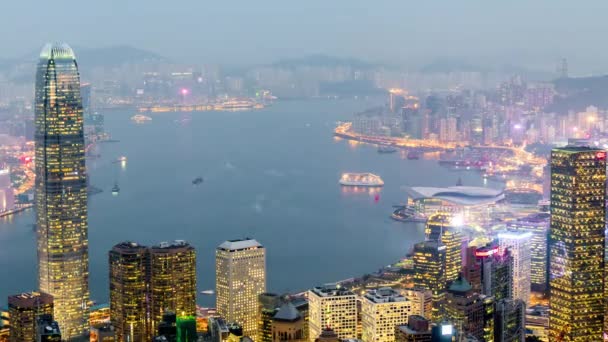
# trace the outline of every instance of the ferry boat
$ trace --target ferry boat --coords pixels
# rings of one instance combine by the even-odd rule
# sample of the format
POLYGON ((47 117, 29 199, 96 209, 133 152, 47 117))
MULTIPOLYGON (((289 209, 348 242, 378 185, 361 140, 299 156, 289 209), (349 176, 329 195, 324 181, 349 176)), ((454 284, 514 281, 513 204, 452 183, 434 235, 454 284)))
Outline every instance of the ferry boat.
POLYGON ((344 186, 355 186, 376 187, 380 187, 384 185, 383 180, 377 175, 370 173, 343 173, 340 179, 339 183, 344 186))
POLYGON ((152 118, 141 114, 137 114, 133 116, 132 115, 131 119, 133 122, 138 123, 142 123, 153 120, 152 119, 152 118))
POLYGON ((202 294, 205 295, 214 295, 215 293, 215 291, 213 290, 204 290, 199 292, 202 294))
POLYGON ((112 189, 111 192, 112 190, 112 195, 117 196, 119 194, 120 190, 119 185, 118 187, 118 183, 115 183, 115 184, 112 189))
POLYGON ((229 100, 221 103, 218 109, 231 111, 246 110, 253 109, 256 105, 257 104, 253 101, 245 99, 232 99, 234 100, 229 100))
POLYGON ((378 153, 392 153, 397 152, 397 149, 394 147, 393 146, 379 145, 378 148, 378 153))

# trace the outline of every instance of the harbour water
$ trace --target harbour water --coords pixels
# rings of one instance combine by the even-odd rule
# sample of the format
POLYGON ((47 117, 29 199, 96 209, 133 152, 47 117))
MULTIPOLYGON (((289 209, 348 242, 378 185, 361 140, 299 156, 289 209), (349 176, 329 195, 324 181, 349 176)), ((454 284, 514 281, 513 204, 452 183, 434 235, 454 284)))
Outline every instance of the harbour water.
MULTIPOLYGON (((258 111, 234 112, 166 113, 150 114, 152 121, 137 125, 131 121, 132 111, 120 110, 105 112, 106 128, 118 142, 98 146, 101 157, 89 161, 90 183, 104 191, 91 197, 89 203, 90 282, 91 298, 101 303, 108 301, 108 269, 107 252, 116 243, 127 240, 150 244, 177 239, 188 240, 197 250, 198 289, 214 289, 214 270, 215 247, 226 239, 249 237, 259 240, 267 249, 268 290, 277 292, 300 291, 316 285, 365 274, 399 259, 417 242, 423 239, 423 226, 418 223, 403 223, 390 220, 392 206, 406 201, 403 186, 454 186, 460 176, 465 185, 481 185, 482 181, 478 173, 450 171, 439 166, 436 160, 408 160, 405 153, 379 154, 376 147, 331 137, 336 121, 351 119, 353 113, 378 104, 372 100, 310 100, 306 101, 284 101, 258 111), (382 177, 386 185, 376 193, 339 186, 338 181, 342 172, 371 172, 382 177), (110 189, 119 183, 120 193, 114 197, 110 189), (205 181, 195 186, 191 181, 201 176, 205 181), (123 155, 127 161, 116 162, 123 155)), ((36 289, 36 252, 32 209, 0 220, 0 305, 5 305, 8 294, 36 289)), ((203 297, 198 302, 212 306, 212 299, 203 297)))

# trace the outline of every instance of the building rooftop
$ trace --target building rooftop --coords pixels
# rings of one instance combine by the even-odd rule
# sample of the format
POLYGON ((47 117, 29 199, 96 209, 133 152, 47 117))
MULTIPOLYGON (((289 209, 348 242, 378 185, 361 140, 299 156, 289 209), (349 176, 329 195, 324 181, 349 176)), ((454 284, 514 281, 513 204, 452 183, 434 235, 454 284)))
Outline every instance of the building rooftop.
POLYGON ((456 293, 466 293, 472 290, 472 287, 470 283, 463 277, 462 278, 462 274, 459 274, 458 278, 449 285, 448 291, 456 293))
POLYGON ((75 60, 76 58, 74 53, 71 47, 66 43, 57 42, 55 43, 47 43, 43 48, 40 53, 40 59, 64 59, 75 60))
POLYGON ((286 302, 281 305, 278 311, 273 317, 273 320, 281 321, 286 322, 294 322, 301 319, 301 315, 294 305, 290 302, 286 302))
POLYGON ((185 249, 193 249, 193 247, 187 242, 183 240, 173 240, 175 241, 167 242, 161 242, 157 245, 151 247, 150 249, 154 251, 167 250, 167 251, 171 250, 184 248, 185 249))
POLYGON ((440 199, 461 206, 472 206, 488 204, 493 204, 505 198, 503 190, 482 187, 460 186, 453 186, 451 187, 414 187, 406 188, 406 193, 412 200, 435 199, 440 199))
POLYGON ((263 246, 257 241, 253 239, 242 239, 240 240, 229 240, 224 242, 218 246, 218 249, 223 250, 230 251, 234 251, 255 248, 263 248, 263 246))
POLYGON ((370 301, 376 303, 405 302, 406 298, 396 291, 389 287, 383 287, 381 288, 368 290, 364 297, 365 298, 370 301))
POLYGON ((42 292, 36 292, 35 291, 31 292, 23 293, 15 295, 8 296, 8 302, 9 306, 18 307, 33 307, 42 304, 49 304, 53 303, 53 296, 42 292))
POLYGON ((349 290, 345 288, 341 288, 338 284, 326 284, 322 286, 315 287, 310 291, 320 297, 324 297, 345 296, 354 296, 354 293, 349 290))

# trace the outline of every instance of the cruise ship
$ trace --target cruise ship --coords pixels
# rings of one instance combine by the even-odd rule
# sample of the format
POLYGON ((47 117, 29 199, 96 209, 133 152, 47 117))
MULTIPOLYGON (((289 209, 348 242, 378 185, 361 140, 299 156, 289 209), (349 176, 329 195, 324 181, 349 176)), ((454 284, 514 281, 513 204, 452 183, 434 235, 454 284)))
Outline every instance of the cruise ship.
POLYGON ((344 186, 355 186, 376 187, 380 187, 384 185, 383 180, 377 175, 370 173, 343 173, 340 179, 339 183, 344 186))

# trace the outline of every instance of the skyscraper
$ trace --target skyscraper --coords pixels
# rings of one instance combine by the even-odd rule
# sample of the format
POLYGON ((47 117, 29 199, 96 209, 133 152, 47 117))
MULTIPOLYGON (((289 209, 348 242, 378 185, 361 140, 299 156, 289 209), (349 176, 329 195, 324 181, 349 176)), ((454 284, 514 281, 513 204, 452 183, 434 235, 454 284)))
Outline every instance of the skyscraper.
POLYGON ((37 332, 37 321, 39 316, 47 314, 52 316, 53 312, 53 297, 47 294, 36 292, 13 295, 8 297, 8 303, 10 322, 10 342, 31 342, 35 341, 37 332))
POLYGON ((165 317, 166 313, 170 312, 186 320, 195 315, 196 311, 196 258, 194 248, 181 239, 171 242, 161 242, 158 246, 148 247, 132 242, 123 242, 115 245, 109 253, 110 273, 110 302, 112 323, 115 328, 117 341, 129 341, 150 340, 159 330, 159 326, 165 317))
POLYGON ((443 316, 443 306, 445 298, 446 283, 445 278, 446 247, 441 242, 433 241, 426 241, 414 245, 414 286, 431 290, 433 306, 432 313, 428 316, 433 320, 440 320, 443 316))
POLYGON ((542 292, 546 291, 548 283, 548 249, 549 219, 550 215, 547 213, 536 213, 517 220, 508 224, 507 226, 509 230, 513 230, 525 232, 530 232, 532 235, 530 243, 531 255, 531 276, 530 278, 532 290, 542 292))
POLYGON ((120 342, 129 341, 149 340, 151 335, 148 325, 147 306, 148 302, 147 289, 147 275, 148 251, 146 247, 133 242, 123 242, 114 246, 109 253, 110 277, 110 307, 112 324, 115 330, 116 340, 120 342))
POLYGON ((74 52, 67 44, 47 44, 41 52, 37 70, 35 92, 35 156, 36 164, 35 197, 39 283, 40 290, 54 296, 55 318, 61 327, 63 339, 70 340, 88 335, 88 308, 89 292, 87 204, 87 188, 83 126, 82 103, 80 92, 80 78, 74 52))
POLYGON ((603 331, 605 305, 604 296, 604 282, 606 174, 606 152, 598 149, 578 146, 568 146, 551 150, 551 226, 549 243, 550 255, 550 339, 568 341, 602 341, 603 331))
POLYGON ((458 227, 454 226, 452 223, 453 219, 452 215, 440 213, 429 216, 425 229, 426 240, 437 241, 443 243, 446 247, 446 257, 445 276, 446 284, 457 279, 462 267, 462 244, 463 236, 458 227))
POLYGON ((506 231, 498 234, 498 240, 501 249, 510 251, 513 259, 512 276, 512 295, 513 299, 518 299, 523 301, 526 305, 529 301, 531 285, 531 252, 530 248, 532 233, 520 231, 506 231))
POLYGON ((239 323, 243 328, 244 335, 251 337, 254 341, 257 340, 258 319, 258 296, 266 291, 266 259, 264 247, 255 240, 250 239, 225 241, 216 248, 216 305, 219 315, 229 321, 239 323))
POLYGON ((484 318, 484 304, 482 295, 474 292, 470 283, 461 276, 452 282, 447 290, 445 308, 447 317, 459 332, 464 335, 469 335, 481 340, 484 338, 484 329, 485 325, 484 318))
POLYGON ((396 291, 391 288, 370 289, 361 299, 362 338, 362 340, 368 342, 391 342, 395 341, 395 326, 405 325, 408 321, 408 317, 412 312, 412 303, 396 291))
POLYGON ((158 323, 162 320, 164 312, 168 310, 176 313, 177 317, 195 316, 196 312, 196 257, 194 248, 186 242, 181 240, 170 242, 162 242, 158 245, 149 248, 149 289, 151 330, 156 332, 158 323))
POLYGON ((309 307, 309 339, 312 341, 323 334, 325 328, 330 327, 339 339, 353 339, 357 337, 357 296, 352 292, 333 284, 324 285, 316 287, 308 291, 309 307))
POLYGON ((512 298, 513 284, 513 259, 509 250, 500 250, 498 245, 494 244, 490 244, 484 247, 478 248, 475 254, 477 261, 480 265, 481 271, 482 290, 481 292, 487 296, 493 296, 496 301, 503 299, 512 298))

